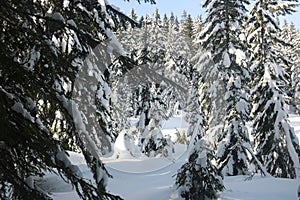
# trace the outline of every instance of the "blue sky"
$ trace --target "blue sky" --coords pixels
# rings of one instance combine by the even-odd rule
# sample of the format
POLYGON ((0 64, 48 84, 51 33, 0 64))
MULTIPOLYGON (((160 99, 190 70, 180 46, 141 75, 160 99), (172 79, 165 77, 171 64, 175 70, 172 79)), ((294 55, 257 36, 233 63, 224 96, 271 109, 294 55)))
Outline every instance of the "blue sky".
MULTIPOLYGON (((138 4, 136 0, 130 0, 130 2, 126 2, 123 0, 108 0, 108 3, 109 2, 120 8, 121 10, 127 14, 131 11, 132 8, 134 8, 136 12, 139 17, 148 13, 152 14, 153 12, 154 14, 155 9, 158 8, 160 12, 160 14, 165 14, 165 12, 168 16, 173 11, 176 16, 180 17, 185 9, 189 15, 190 13, 194 19, 195 18, 200 14, 204 15, 205 10, 201 8, 201 4, 202 0, 156 0, 157 5, 152 5, 148 3, 144 3, 138 4)), ((300 8, 298 8, 298 12, 297 12, 291 16, 285 17, 289 21, 293 21, 297 28, 300 28, 300 8)))

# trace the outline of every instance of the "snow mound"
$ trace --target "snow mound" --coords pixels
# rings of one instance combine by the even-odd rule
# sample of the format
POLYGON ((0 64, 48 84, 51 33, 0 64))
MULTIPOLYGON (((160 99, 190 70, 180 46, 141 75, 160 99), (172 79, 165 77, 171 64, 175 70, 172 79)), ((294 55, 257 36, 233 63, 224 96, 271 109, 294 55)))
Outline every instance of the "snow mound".
POLYGON ((136 147, 133 136, 130 134, 130 130, 122 130, 124 131, 120 132, 115 142, 114 147, 114 151, 113 158, 118 159, 130 159, 134 157, 137 157, 141 155, 141 153, 136 147))

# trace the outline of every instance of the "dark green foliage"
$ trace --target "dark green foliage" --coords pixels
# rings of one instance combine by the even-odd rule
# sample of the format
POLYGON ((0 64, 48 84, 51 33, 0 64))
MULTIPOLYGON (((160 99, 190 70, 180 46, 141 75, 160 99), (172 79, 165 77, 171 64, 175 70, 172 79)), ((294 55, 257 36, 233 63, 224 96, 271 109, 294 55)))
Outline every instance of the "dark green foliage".
POLYGON ((288 148, 293 148, 298 155, 300 155, 300 149, 298 140, 293 130, 288 123, 287 118, 287 114, 285 110, 282 110, 285 104, 281 96, 273 87, 270 83, 266 83, 258 86, 257 90, 263 100, 262 100, 253 114, 257 116, 253 124, 253 128, 254 144, 257 152, 257 156, 260 161, 264 164, 268 172, 272 175, 277 177, 292 178, 296 178, 297 176, 295 169, 296 164, 292 157, 291 153, 288 148), (291 144, 287 143, 287 137, 291 138, 292 142, 291 144), (275 113, 270 115, 269 113, 275 113))
POLYGON ((286 108, 288 104, 286 91, 290 91, 285 89, 290 87, 289 82, 291 82, 289 70, 292 64, 287 57, 283 47, 287 47, 289 45, 279 36, 280 26, 275 18, 281 15, 290 14, 294 9, 296 1, 284 1, 280 3, 261 0, 255 3, 251 12, 251 16, 249 20, 249 35, 248 39, 251 45, 251 52, 252 54, 250 62, 253 70, 253 86, 252 94, 254 107, 252 113, 254 119, 253 124, 254 146, 258 157, 269 173, 274 176, 294 178, 299 176, 299 159, 300 147, 296 136, 288 121, 288 112, 286 108))
POLYGON ((203 91, 202 97, 202 110, 207 113, 208 123, 211 129, 207 132, 216 132, 217 164, 224 175, 237 175, 247 173, 247 154, 240 145, 244 143, 249 143, 248 133, 245 125, 249 114, 248 106, 246 82, 249 77, 246 61, 247 58, 244 32, 244 23, 246 19, 246 6, 250 2, 247 0, 214 1, 208 0, 204 2, 204 6, 207 10, 206 26, 197 38, 201 45, 207 54, 211 54, 211 62, 206 62, 207 58, 200 58, 197 65, 200 65, 201 73, 203 78, 201 87, 203 91))
POLYGON ((139 115, 141 116, 138 123, 138 127, 140 132, 143 132, 146 126, 148 126, 149 122, 150 122, 150 118, 149 114, 151 106, 151 101, 150 84, 145 84, 147 85, 140 86, 138 90, 136 90, 137 94, 137 100, 138 98, 137 104, 136 111, 135 115, 139 115))
POLYGON ((182 29, 182 31, 187 38, 192 39, 193 35, 193 20, 190 14, 188 14, 184 20, 183 20, 181 25, 182 29))
POLYGON ((186 115, 185 114, 185 119, 189 124, 189 126, 187 130, 187 136, 190 137, 190 143, 191 147, 193 145, 205 135, 205 128, 207 125, 204 118, 203 114, 200 108, 199 95, 199 72, 192 68, 189 73, 186 74, 191 76, 187 78, 192 80, 190 80, 189 89, 189 97, 187 101, 187 105, 185 109, 186 115))
MULTIPOLYGON (((78 128, 78 121, 72 113, 73 105, 72 94, 76 77, 81 69, 85 58, 93 48, 100 44, 109 37, 108 33, 113 27, 109 22, 108 15, 100 14, 104 12, 97 1, 70 1, 68 5, 58 0, 40 1, 26 0, 22 1, 14 0, 0 2, 0 43, 1 47, 0 52, 0 131, 0 199, 49 199, 48 194, 40 192, 27 180, 31 177, 42 176, 47 171, 56 171, 70 180, 81 199, 111 199, 115 200, 121 198, 106 192, 105 178, 109 175, 99 158, 93 151, 82 134, 82 127, 78 128), (83 154, 94 175, 94 184, 82 178, 77 171, 71 168, 65 150, 71 146, 80 150, 83 154), (61 125, 51 126, 58 121, 62 121, 61 125), (58 133, 60 140, 52 136, 58 133), (64 155, 66 159, 61 159, 58 155, 64 155), (66 85, 70 86, 68 88, 62 87, 66 85), (61 118, 57 117, 59 111, 61 118), (51 7, 52 12, 48 12, 51 7), (66 46, 62 41, 66 41, 66 46)), ((98 122, 102 125, 106 123, 104 115, 99 115, 98 122)), ((100 106, 98 112, 106 113, 100 106)))
POLYGON ((176 184, 179 190, 180 195, 187 200, 197 200, 216 199, 218 196, 218 192, 225 190, 224 186, 222 182, 222 177, 219 172, 217 168, 211 162, 214 158, 213 154, 208 148, 205 140, 201 139, 196 143, 194 148, 191 152, 189 157, 188 162, 183 165, 178 172, 176 179, 176 184))
POLYGON ((282 44, 278 44, 279 48, 283 49, 285 54, 288 58, 288 61, 292 62, 288 64, 291 67, 289 67, 285 69, 290 76, 290 82, 286 85, 285 89, 287 93, 291 98, 288 103, 289 105, 293 106, 292 110, 290 111, 294 111, 299 114, 300 114, 300 42, 299 31, 298 31, 293 23, 289 24, 285 20, 284 23, 279 35, 287 44, 287 45, 282 44))

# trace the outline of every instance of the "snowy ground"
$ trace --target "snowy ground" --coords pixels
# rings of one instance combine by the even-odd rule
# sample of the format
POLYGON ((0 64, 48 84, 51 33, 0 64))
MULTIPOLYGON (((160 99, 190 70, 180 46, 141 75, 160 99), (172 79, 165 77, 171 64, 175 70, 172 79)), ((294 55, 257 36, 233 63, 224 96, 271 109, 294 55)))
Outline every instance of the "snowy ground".
MULTIPOLYGON (((185 145, 176 145, 176 153, 173 160, 162 158, 156 158, 138 157, 140 158, 125 157, 121 159, 115 159, 112 157, 106 157, 102 159, 106 164, 108 171, 112 174, 114 178, 109 180, 108 185, 108 189, 111 193, 119 195, 127 200, 180 200, 174 187, 174 176, 181 165, 185 162, 187 154, 185 145)), ((249 181, 245 181, 246 176, 225 177, 224 181, 226 189, 221 195, 220 199, 225 200, 297 200, 297 189, 300 183, 300 180, 283 179, 275 178, 266 178, 256 174, 253 179, 249 181)), ((42 184, 42 188, 48 188, 55 200, 75 200, 79 199, 72 187, 54 175, 49 174, 42 184)), ((171 134, 175 132, 175 128, 187 126, 179 115, 164 124, 164 134, 171 134)), ((91 175, 82 156, 71 152, 70 154, 73 164, 78 164, 85 177, 91 178, 91 175)), ((291 115, 290 120, 299 138, 300 138, 300 117, 295 115, 291 115)))

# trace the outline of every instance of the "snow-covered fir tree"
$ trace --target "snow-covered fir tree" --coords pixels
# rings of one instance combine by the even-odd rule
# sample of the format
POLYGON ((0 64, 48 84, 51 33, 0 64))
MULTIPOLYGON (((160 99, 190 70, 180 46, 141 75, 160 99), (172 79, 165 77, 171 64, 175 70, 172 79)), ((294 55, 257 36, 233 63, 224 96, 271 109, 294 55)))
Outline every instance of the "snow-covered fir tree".
POLYGON ((279 33, 280 37, 285 41, 284 45, 280 44, 279 43, 278 48, 282 48, 284 54, 286 55, 287 59, 290 63, 286 69, 289 75, 290 75, 289 84, 286 85, 286 90, 289 92, 287 92, 291 99, 288 101, 291 107, 293 108, 290 108, 292 112, 300 113, 300 40, 299 33, 296 29, 294 23, 288 24, 285 20, 282 29, 279 33))
POLYGON ((278 43, 285 46, 285 42, 276 34, 280 29, 278 24, 274 17, 284 14, 288 14, 294 11, 295 1, 270 2, 265 0, 255 1, 249 21, 249 31, 248 40, 251 44, 252 54, 250 62, 252 64, 254 87, 252 93, 254 102, 254 106, 252 110, 252 114, 254 118, 253 127, 254 145, 257 156, 270 174, 274 176, 294 178, 299 176, 299 156, 300 152, 299 143, 293 129, 290 125, 288 119, 287 103, 286 102, 287 95, 283 88, 288 83, 289 75, 285 70, 290 62, 286 60, 283 50, 278 48, 278 43))
POLYGON ((202 17, 200 14, 193 23, 193 37, 194 39, 196 35, 200 33, 203 29, 204 24, 203 23, 202 17))
POLYGON ((245 53, 246 49, 245 42, 246 44, 245 36, 243 32, 244 29, 243 24, 246 18, 246 10, 245 6, 250 3, 247 1, 232 1, 224 4, 225 29, 226 35, 223 39, 227 40, 224 45, 227 46, 223 51, 223 65, 227 84, 226 87, 225 99, 226 103, 226 114, 224 127, 222 133, 219 138, 219 146, 217 154, 219 166, 225 175, 233 175, 244 174, 248 172, 247 151, 241 146, 244 145, 251 146, 246 143, 250 143, 247 127, 246 129, 246 122, 248 119, 249 109, 247 91, 245 86, 247 81, 250 78, 246 63, 246 55, 245 53))
POLYGON ((167 114, 169 113, 167 104, 172 101, 172 94, 170 99, 169 93, 167 89, 162 89, 160 84, 156 84, 152 83, 150 90, 150 108, 148 114, 150 120, 148 124, 141 133, 139 140, 141 143, 142 152, 149 156, 155 156, 159 155, 167 157, 171 157, 173 152, 172 145, 171 141, 163 136, 161 130, 163 121, 168 118, 167 114), (168 93, 164 93, 165 90, 168 93))
POLYGON ((133 114, 133 98, 132 89, 129 85, 128 82, 127 77, 123 77, 125 78, 118 81, 114 82, 113 93, 114 91, 113 97, 114 95, 113 104, 113 108, 112 108, 114 123, 113 127, 115 132, 118 133, 122 131, 122 130, 129 129, 131 125, 130 122, 130 118, 133 114))
POLYGON ((166 29, 168 28, 169 20, 166 14, 164 14, 162 25, 163 28, 166 29))
POLYGON ((205 23, 205 27, 199 37, 203 49, 206 49, 212 62, 206 63, 201 63, 204 73, 204 77, 207 81, 202 88, 206 89, 204 99, 208 97, 210 99, 205 106, 209 110, 209 126, 219 125, 220 129, 216 136, 218 139, 217 158, 218 156, 218 164, 224 175, 235 175, 247 173, 248 168, 247 153, 242 147, 243 144, 249 142, 249 138, 247 130, 245 126, 248 112, 247 94, 244 88, 245 80, 249 75, 246 68, 245 61, 245 41, 242 30, 246 15, 245 5, 250 3, 246 0, 236 1, 214 1, 206 0, 203 6, 207 8, 207 18, 205 23))
MULTIPOLYGON (((122 44, 125 51, 129 54, 133 53, 133 49, 134 51, 137 44, 138 31, 140 30, 137 26, 131 23, 127 22, 126 23, 124 26, 119 26, 116 32, 116 35, 118 39, 122 44)), ((131 19, 137 22, 138 17, 137 16, 134 9, 132 9, 129 16, 131 19)))
POLYGON ((199 86, 201 76, 199 74, 199 69, 204 64, 208 64, 206 58, 203 54, 201 47, 197 42, 201 32, 195 31, 196 41, 195 47, 198 48, 197 52, 198 52, 190 62, 194 64, 194 66, 185 69, 184 73, 189 81, 189 89, 188 98, 185 110, 186 114, 185 119, 190 124, 187 131, 187 135, 190 137, 190 141, 188 150, 190 151, 188 161, 180 168, 176 177, 176 184, 179 193, 183 198, 191 200, 210 199, 214 199, 218 197, 218 192, 222 191, 224 188, 222 181, 222 176, 217 168, 213 163, 215 158, 211 149, 214 145, 208 143, 206 131, 207 127, 206 117, 201 109, 206 107, 201 105, 199 100, 205 100, 199 97, 199 93, 201 90, 199 86))
POLYGON ((195 142, 197 141, 203 137, 204 136, 205 128, 206 128, 204 116, 200 110, 199 93, 199 87, 198 89, 199 81, 199 76, 198 71, 194 70, 191 72, 192 76, 189 86, 188 100, 187 101, 185 110, 186 114, 185 119, 189 124, 186 135, 190 138, 190 143, 191 149, 195 142))
POLYGON ((152 66, 156 71, 160 71, 164 69, 162 66, 164 65, 165 48, 166 34, 166 29, 162 27, 162 22, 159 11, 157 8, 151 20, 151 24, 149 26, 149 36, 148 40, 150 45, 148 46, 149 50, 149 54, 152 60, 152 66))
MULTIPOLYGON (((165 45, 166 47, 165 65, 164 76, 169 78, 171 80, 178 85, 182 86, 182 88, 188 87, 186 75, 186 70, 185 68, 189 66, 189 58, 193 55, 191 54, 191 50, 189 47, 184 35, 179 31, 179 27, 177 23, 175 23, 175 19, 172 13, 171 14, 170 19, 168 25, 167 36, 167 40, 165 45)), ((182 97, 179 99, 183 99, 186 97, 182 97)), ((181 104, 183 103, 181 100, 181 104)), ((184 93, 183 96, 185 95, 184 93)))
POLYGON ((213 163, 215 159, 213 155, 213 151, 211 151, 212 145, 209 145, 207 139, 205 139, 206 134, 205 134, 207 126, 204 115, 201 110, 199 99, 199 76, 198 72, 194 69, 188 74, 191 74, 189 89, 187 104, 187 106, 185 109, 186 114, 185 119, 189 124, 186 135, 190 137, 188 150, 189 151, 189 158, 187 162, 179 169, 176 179, 176 184, 178 188, 179 194, 186 199, 197 199, 216 198, 218 192, 223 190, 222 177, 219 173, 219 171, 213 163))
POLYGON ((192 42, 193 32, 193 20, 190 14, 187 14, 187 13, 185 10, 184 13, 183 13, 180 25, 180 31, 183 36, 184 36, 185 40, 188 45, 191 50, 193 46, 192 42))
POLYGON ((204 118, 207 122, 207 129, 210 129, 206 132, 209 134, 211 144, 216 148, 217 144, 217 132, 221 130, 223 124, 218 123, 218 120, 214 119, 218 117, 219 119, 223 118, 219 116, 218 108, 224 112, 224 109, 222 104, 222 100, 223 96, 219 94, 224 93, 221 84, 218 79, 219 73, 218 75, 218 70, 212 61, 209 52, 203 50, 201 45, 199 39, 202 33, 201 32, 196 34, 194 41, 194 44, 197 50, 196 53, 192 59, 191 62, 195 67, 200 75, 198 84, 200 109, 202 113, 204 118), (212 69, 209 68, 212 67, 212 69))
POLYGON ((296 54, 298 55, 298 59, 293 62, 295 62, 293 66, 292 73, 292 79, 293 97, 294 103, 296 107, 298 115, 299 113, 300 115, 300 33, 299 29, 298 29, 295 36, 296 44, 294 44, 294 45, 296 49, 296 54))
POLYGON ((146 125, 147 127, 150 121, 149 115, 151 99, 150 86, 149 84, 140 86, 137 91, 138 101, 137 113, 139 116, 139 120, 137 125, 138 129, 140 132, 144 132, 146 125))
MULTIPOLYGON (((208 123, 211 130, 216 129, 220 129, 220 123, 221 125, 223 120, 225 111, 224 104, 225 86, 224 77, 220 70, 218 63, 215 63, 213 59, 213 50, 217 47, 215 47, 214 41, 207 42, 209 41, 202 42, 207 39, 203 31, 201 33, 197 35, 194 42, 198 49, 194 57, 192 58, 192 62, 196 67, 201 75, 200 80, 200 84, 199 88, 201 92, 200 93, 200 99, 201 107, 203 111, 208 123)), ((204 31, 209 29, 205 27, 204 31)), ((212 24, 207 23, 208 26, 212 24)), ((219 34, 223 34, 220 31, 219 34)))
POLYGON ((218 199, 219 193, 225 189, 223 184, 222 177, 215 165, 211 161, 215 159, 212 152, 209 147, 208 141, 204 137, 195 142, 195 146, 189 153, 188 163, 186 163, 180 168, 176 177, 176 184, 178 188, 179 193, 184 199, 189 200, 195 200, 218 199))
POLYGON ((1 29, 0 100, 1 121, 0 126, 1 131, 0 138, 0 177, 0 199, 50 199, 48 191, 42 191, 34 180, 35 177, 43 177, 46 171, 57 173, 72 184, 81 199, 122 199, 113 195, 106 190, 107 180, 110 176, 100 159, 101 152, 93 140, 96 136, 100 140, 107 136, 101 125, 106 123, 108 116, 111 89, 108 80, 109 74, 106 68, 113 57, 124 53, 112 31, 121 21, 128 18, 105 1, 33 1, 2 1, 0 11, 1 15, 0 24, 1 29), (93 180, 88 180, 84 178, 78 166, 72 164, 65 149, 70 144, 81 151, 93 175, 93 180), (100 126, 100 134, 95 136, 96 131, 89 128, 87 121, 92 118, 97 119, 93 124, 100 126), (86 94, 82 91, 91 91, 86 100, 87 106, 79 105, 76 98, 86 94), (58 119, 63 122, 59 134, 63 134, 65 140, 59 140, 54 124, 58 119), (78 93, 76 97, 72 97, 76 81, 79 81, 78 93), (105 57, 99 63, 94 59, 97 54, 105 57), (84 112, 91 108, 93 116, 89 116, 84 112), (96 81, 86 84, 89 78, 96 81), (80 73, 87 75, 80 77, 80 73), (93 50, 97 45, 98 49, 93 50))

